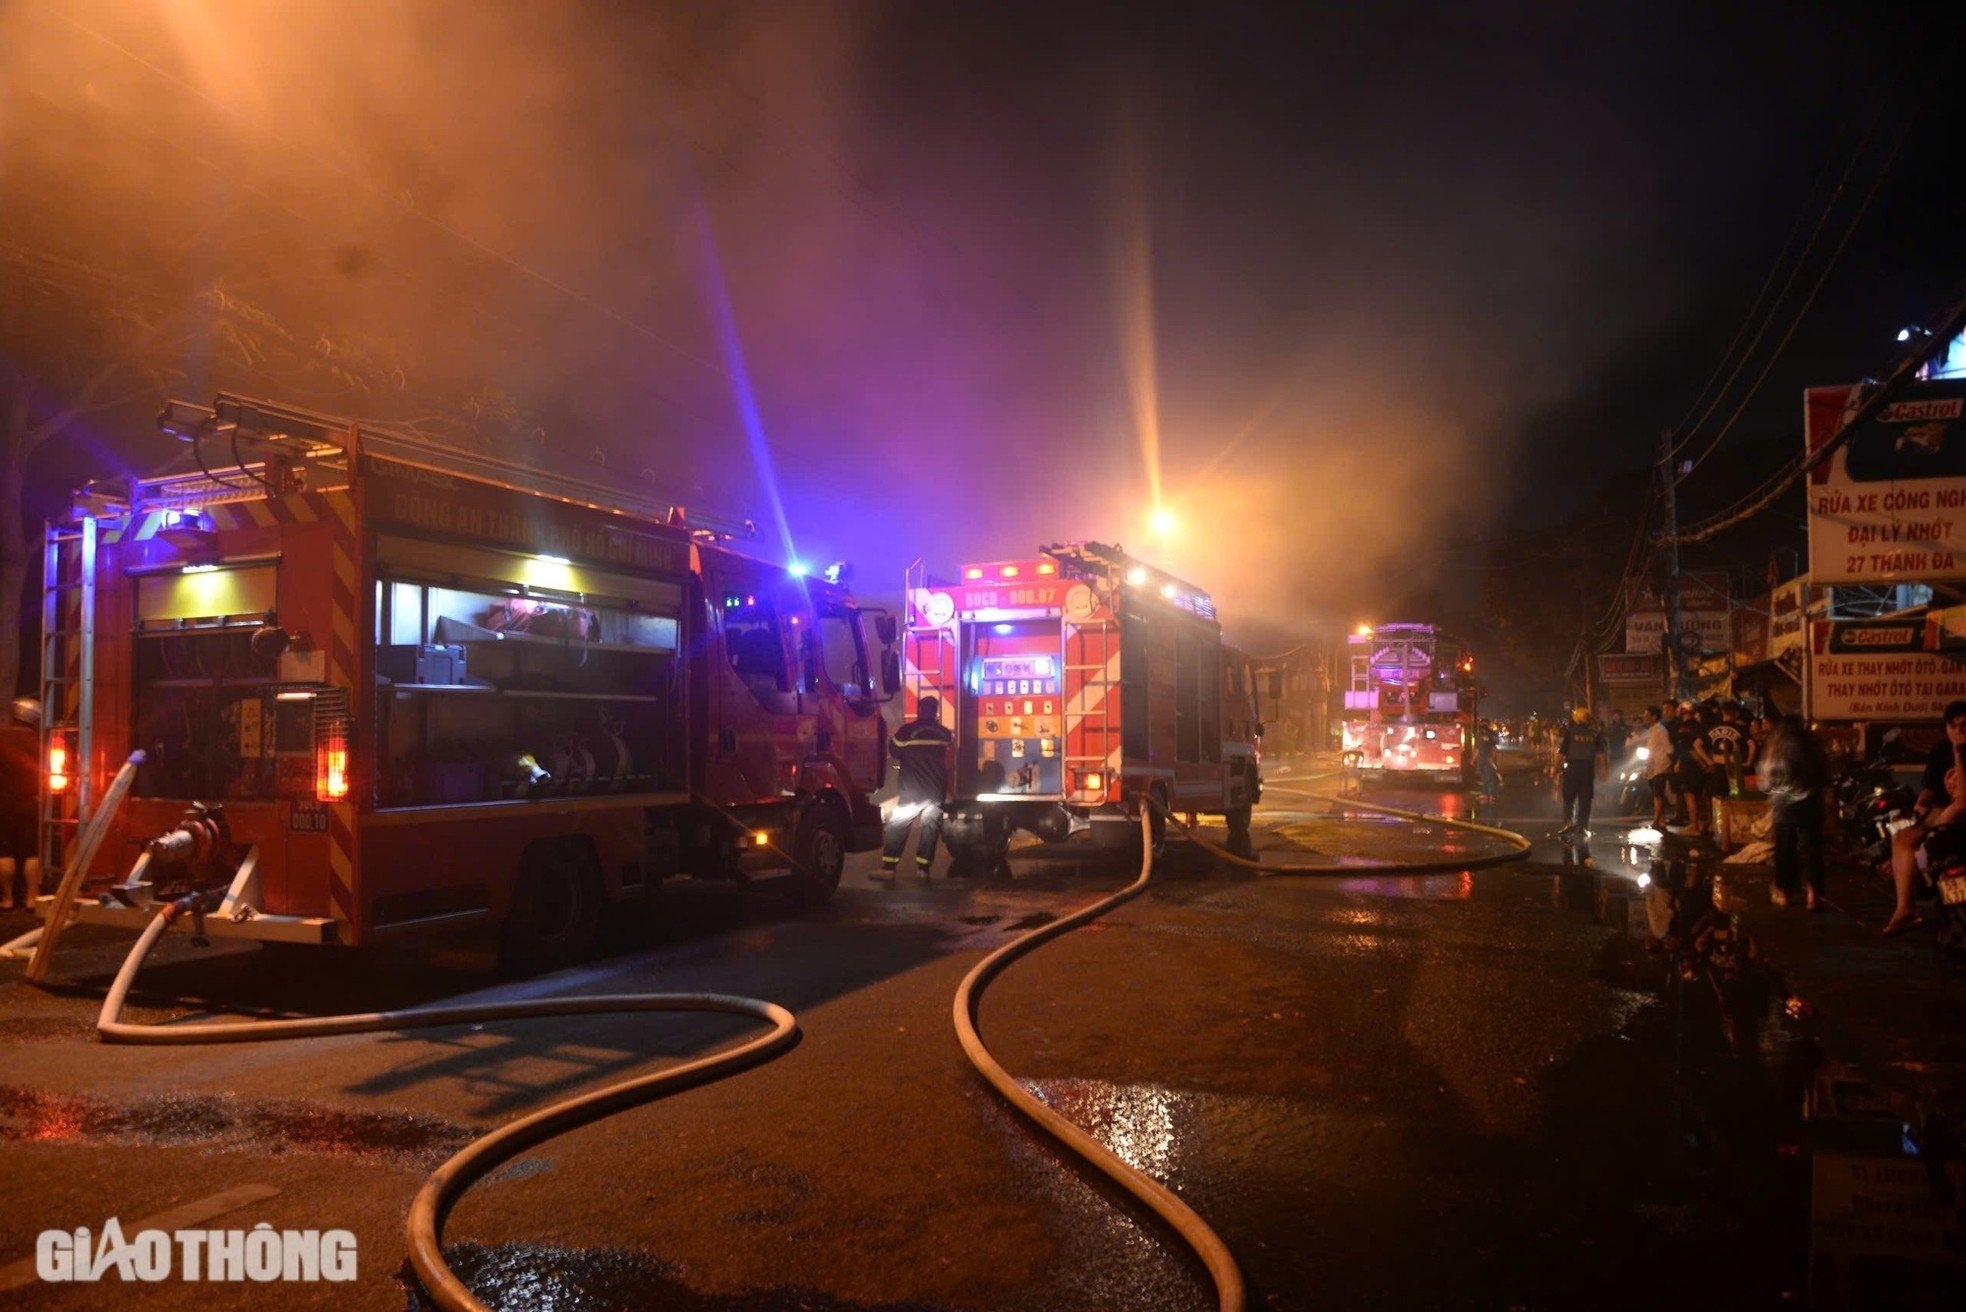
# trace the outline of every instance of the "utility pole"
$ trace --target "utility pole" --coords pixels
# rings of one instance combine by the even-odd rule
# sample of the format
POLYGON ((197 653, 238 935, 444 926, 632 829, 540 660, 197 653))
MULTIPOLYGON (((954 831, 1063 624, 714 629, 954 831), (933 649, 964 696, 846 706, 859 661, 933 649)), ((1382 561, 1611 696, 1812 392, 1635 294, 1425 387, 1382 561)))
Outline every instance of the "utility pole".
POLYGON ((1669 693, 1675 700, 1685 696, 1680 643, 1681 621, 1681 598, 1676 497, 1677 473, 1673 466, 1673 433, 1666 429, 1661 436, 1660 475, 1663 482, 1664 508, 1666 655, 1669 665, 1669 693))
POLYGON ((1584 664, 1584 705, 1595 715, 1596 708, 1593 667, 1596 660, 1595 644, 1591 642, 1591 620, 1589 607, 1587 578, 1580 568, 1579 577, 1580 605, 1580 642, 1584 664))

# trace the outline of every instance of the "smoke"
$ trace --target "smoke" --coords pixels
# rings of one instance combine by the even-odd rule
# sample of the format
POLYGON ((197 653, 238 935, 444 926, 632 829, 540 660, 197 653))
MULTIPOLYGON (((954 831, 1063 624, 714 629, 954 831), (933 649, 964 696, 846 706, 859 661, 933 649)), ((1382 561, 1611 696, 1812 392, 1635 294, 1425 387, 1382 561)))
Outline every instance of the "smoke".
POLYGON ((1117 540, 1214 590, 1230 628, 1281 636, 1384 615, 1388 597, 1437 582, 1448 543, 1491 522, 1536 472, 1514 466, 1517 433, 1685 311, 1689 277, 1655 193, 1683 160, 1661 149, 1647 95, 1606 70, 1651 57, 1659 70, 1700 62, 1658 21, 1575 26, 1562 50, 1542 30, 1388 15, 1309 16, 1274 32, 1233 8, 1190 26, 1045 7, 891 5, 490 5, 453 0, 79 0, 17 6, 0 18, 2 218, 23 241, 66 246, 171 298, 223 280, 310 338, 356 342, 404 362, 404 389, 348 399, 381 418, 412 417, 437 393, 495 388, 541 429, 545 458, 659 489, 693 505, 756 516, 781 499, 796 552, 810 561, 852 557, 877 591, 917 555, 944 571, 1076 536, 1117 540), (771 464, 753 458, 721 341, 740 342, 771 464), (728 295, 728 333, 704 295, 711 249, 728 295), (1157 496, 1180 521, 1164 542, 1144 530, 1157 496))

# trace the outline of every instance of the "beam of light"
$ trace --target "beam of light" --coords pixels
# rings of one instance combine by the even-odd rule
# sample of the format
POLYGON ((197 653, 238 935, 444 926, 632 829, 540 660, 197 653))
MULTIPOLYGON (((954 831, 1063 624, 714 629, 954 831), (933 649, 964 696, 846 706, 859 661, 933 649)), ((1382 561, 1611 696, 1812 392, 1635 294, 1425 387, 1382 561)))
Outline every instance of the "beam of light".
POLYGON ((697 280, 703 301, 709 313, 735 407, 757 475, 765 493, 787 562, 800 560, 794 548, 770 446, 745 357, 717 247, 704 200, 699 192, 693 197, 692 208, 697 241, 697 280))
POLYGON ((1121 357, 1152 508, 1157 513, 1162 505, 1161 440, 1157 385, 1157 359, 1152 261, 1152 239, 1145 173, 1135 130, 1129 124, 1121 131, 1116 174, 1114 229, 1111 247, 1111 278, 1121 357))
POLYGON ((1149 527, 1154 534, 1161 537, 1171 536, 1177 527, 1177 520, 1173 513, 1164 506, 1157 506, 1151 513, 1149 519, 1149 527))

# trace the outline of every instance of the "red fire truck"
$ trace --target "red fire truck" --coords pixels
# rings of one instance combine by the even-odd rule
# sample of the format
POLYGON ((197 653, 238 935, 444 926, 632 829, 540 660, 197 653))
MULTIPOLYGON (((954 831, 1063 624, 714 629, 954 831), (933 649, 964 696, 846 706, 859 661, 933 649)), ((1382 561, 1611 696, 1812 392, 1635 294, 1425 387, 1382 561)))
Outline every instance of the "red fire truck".
POLYGON ((1349 637, 1350 683, 1345 695, 1342 747, 1347 754, 1355 753, 1360 768, 1385 774, 1416 774, 1451 777, 1465 783, 1472 780, 1477 698, 1473 656, 1462 640, 1431 625, 1402 623, 1362 628, 1349 637))
POLYGON ((937 695, 956 742, 947 832, 957 865, 996 868, 1016 828, 1055 841, 1089 828, 1094 842, 1124 848, 1138 843, 1138 810, 1151 797, 1162 811, 1224 815, 1235 843, 1246 846, 1251 809, 1261 794, 1254 689, 1248 660, 1224 646, 1211 598, 1199 589, 1103 544, 1076 542, 1043 547, 1037 557, 965 566, 958 582, 936 582, 916 567, 908 575, 904 686, 911 717, 923 694, 937 695))
POLYGON ((830 896, 847 852, 877 847, 886 740, 880 704, 900 688, 897 622, 833 584, 739 552, 732 531, 579 479, 287 407, 222 395, 212 408, 173 401, 160 423, 187 444, 197 472, 87 487, 69 521, 49 527, 44 582, 44 869, 60 872, 94 800, 131 751, 145 753, 82 899, 81 920, 140 927, 159 898, 204 887, 226 890, 206 932, 251 939, 350 944, 470 926, 497 926, 508 963, 525 970, 572 960, 588 947, 610 905, 646 897, 666 876, 777 877, 806 902, 830 896))

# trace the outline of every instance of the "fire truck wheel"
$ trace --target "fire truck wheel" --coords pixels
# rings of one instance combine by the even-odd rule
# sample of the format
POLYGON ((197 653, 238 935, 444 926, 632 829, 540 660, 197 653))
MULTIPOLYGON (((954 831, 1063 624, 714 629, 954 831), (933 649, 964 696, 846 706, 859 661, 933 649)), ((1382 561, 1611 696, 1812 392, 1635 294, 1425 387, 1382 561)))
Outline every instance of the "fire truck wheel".
POLYGON ((801 817, 794 835, 792 857, 794 870, 792 884, 794 898, 803 906, 818 906, 828 901, 839 884, 844 869, 848 839, 847 826, 834 807, 822 803, 809 807, 801 817))
POLYGON ((546 843, 529 848, 524 859, 511 910, 503 928, 501 960, 508 973, 530 975, 558 969, 582 959, 593 947, 601 922, 602 884, 585 853, 565 843, 546 843))
POLYGON ((1255 857, 1251 833, 1253 807, 1247 805, 1230 809, 1224 816, 1227 829, 1227 847, 1232 854, 1247 859, 1255 857))

